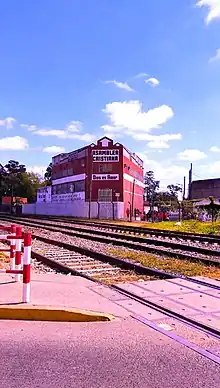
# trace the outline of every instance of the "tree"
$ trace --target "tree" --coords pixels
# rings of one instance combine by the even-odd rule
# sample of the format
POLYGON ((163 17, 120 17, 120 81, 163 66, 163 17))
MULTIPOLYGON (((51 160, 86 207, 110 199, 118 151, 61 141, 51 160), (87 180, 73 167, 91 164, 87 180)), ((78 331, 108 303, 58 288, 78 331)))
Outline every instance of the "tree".
POLYGON ((25 165, 21 164, 17 161, 13 160, 9 160, 9 161, 5 166, 5 173, 3 178, 5 190, 5 195, 7 196, 11 196, 12 198, 14 197, 12 196, 19 195, 18 193, 20 190, 20 186, 22 179, 22 174, 26 172, 26 168, 25 165))
POLYGON ((42 186, 42 180, 40 175, 33 172, 28 172, 30 173, 24 173, 22 174, 21 185, 20 187, 22 195, 20 196, 27 198, 29 203, 30 202, 36 201, 37 191, 38 188, 42 186))
POLYGON ((145 200, 146 200, 152 203, 154 201, 156 194, 157 190, 159 190, 159 186, 160 182, 156 180, 155 181, 154 172, 152 171, 147 171, 144 178, 144 192, 145 200))
POLYGON ((46 170, 44 177, 45 180, 47 184, 51 185, 52 181, 52 163, 50 163, 46 170))
POLYGON ((0 196, 11 196, 11 204, 13 204, 13 197, 23 197, 28 199, 28 201, 34 201, 36 198, 37 189, 42 185, 41 178, 39 175, 32 172, 28 173, 26 169, 25 165, 19 163, 18 161, 10 160, 4 167, 0 164, 0 196))
POLYGON ((166 191, 167 192, 160 191, 162 192, 157 192, 156 195, 156 199, 157 205, 161 207, 161 206, 165 206, 169 205, 169 206, 171 205, 172 197, 170 193, 166 191))
POLYGON ((26 172, 26 168, 25 165, 21 164, 17 161, 13 160, 9 160, 9 161, 5 166, 5 170, 6 168, 7 172, 11 174, 18 175, 24 172, 26 172))
POLYGON ((169 191, 169 193, 174 200, 176 200, 174 199, 178 200, 178 193, 181 193, 182 191, 182 186, 179 184, 173 185, 175 184, 171 184, 167 186, 167 188, 169 191))
POLYGON ((1 204, 1 200, 2 196, 4 196, 6 192, 7 188, 6 183, 6 178, 7 172, 2 164, 0 162, 0 202, 1 204))

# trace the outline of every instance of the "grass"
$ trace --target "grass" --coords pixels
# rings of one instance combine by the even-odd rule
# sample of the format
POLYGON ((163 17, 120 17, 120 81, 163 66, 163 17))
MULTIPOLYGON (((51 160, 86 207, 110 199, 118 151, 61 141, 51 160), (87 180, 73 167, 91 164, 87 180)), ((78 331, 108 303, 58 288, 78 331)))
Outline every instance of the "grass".
MULTIPOLYGON (((209 222, 201 222, 197 220, 186 220, 181 222, 181 226, 176 225, 177 221, 172 221, 154 222, 156 223, 149 222, 145 222, 135 221, 133 222, 116 220, 116 221, 104 219, 91 219, 90 222, 106 223, 116 225, 129 226, 146 228, 150 228, 162 230, 167 230, 185 232, 201 234, 220 235, 220 221, 214 222, 215 223, 209 222)), ((80 218, 80 219, 88 222, 88 219, 80 218)), ((69 217, 73 220, 78 218, 73 218, 69 217)))
POLYGON ((208 222, 202 222, 195 220, 191 220, 189 221, 185 221, 181 222, 181 226, 177 226, 175 221, 168 221, 157 223, 145 224, 144 227, 149 228, 168 230, 175 231, 194 233, 203 234, 217 235, 220 234, 220 222, 214 222, 216 223, 208 222))
POLYGON ((151 223, 152 222, 137 222, 119 221, 99 220, 91 220, 93 221, 107 223, 116 225, 115 224, 127 226, 130 226, 162 230, 167 230, 185 232, 201 234, 220 235, 220 221, 214 222, 215 223, 209 222, 201 222, 196 220, 182 221, 180 226, 176 225, 177 221, 167 221, 151 223))
POLYGON ((144 253, 139 253, 131 251, 122 250, 113 248, 108 250, 107 252, 119 258, 132 260, 132 261, 140 263, 147 267, 154 268, 168 272, 176 274, 180 274, 186 276, 202 276, 214 279, 220 279, 220 268, 213 266, 207 266, 201 263, 197 263, 186 260, 179 259, 177 258, 159 257, 155 255, 144 253))

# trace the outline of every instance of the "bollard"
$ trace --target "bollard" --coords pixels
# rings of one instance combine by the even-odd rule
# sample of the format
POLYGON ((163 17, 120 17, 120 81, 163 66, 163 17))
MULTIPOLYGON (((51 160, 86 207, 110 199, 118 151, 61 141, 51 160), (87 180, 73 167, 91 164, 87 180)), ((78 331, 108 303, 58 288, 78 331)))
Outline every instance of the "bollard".
MULTIPOLYGON (((16 242, 15 259, 15 266, 16 270, 21 270, 21 264, 22 246, 22 227, 20 226, 16 226, 16 242)), ((15 280, 16 282, 20 282, 21 278, 21 276, 20 274, 16 274, 15 276, 15 280)))
POLYGON ((22 303, 26 303, 30 302, 30 286, 31 266, 31 247, 32 239, 31 234, 32 233, 28 232, 24 234, 24 245, 23 264, 23 292, 22 303))
MULTIPOLYGON (((15 254, 16 244, 15 240, 11 239, 13 240, 10 240, 10 269, 13 270, 15 269, 15 254)), ((16 234, 16 225, 11 225, 10 230, 12 234, 16 234)))

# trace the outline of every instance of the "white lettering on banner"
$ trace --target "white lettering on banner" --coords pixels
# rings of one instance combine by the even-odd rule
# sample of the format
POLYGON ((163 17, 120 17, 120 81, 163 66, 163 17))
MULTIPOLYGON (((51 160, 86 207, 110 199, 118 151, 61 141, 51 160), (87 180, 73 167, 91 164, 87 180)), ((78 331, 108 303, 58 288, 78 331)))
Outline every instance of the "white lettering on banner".
POLYGON ((119 180, 119 174, 92 174, 92 180, 94 181, 115 180, 119 180))
POLYGON ((101 150, 93 150, 92 153, 93 158, 93 162, 118 162, 119 160, 119 150, 117 149, 107 149, 103 150, 103 149, 101 150))
POLYGON ((85 200, 85 192, 76 192, 74 193, 70 193, 62 194, 52 195, 52 202, 60 203, 67 202, 71 202, 81 200, 85 200))

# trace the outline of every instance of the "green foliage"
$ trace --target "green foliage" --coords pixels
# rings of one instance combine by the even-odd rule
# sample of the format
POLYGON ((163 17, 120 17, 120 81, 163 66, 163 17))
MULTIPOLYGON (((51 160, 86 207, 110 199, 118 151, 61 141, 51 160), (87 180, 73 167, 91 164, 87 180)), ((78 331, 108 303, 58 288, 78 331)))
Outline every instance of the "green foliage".
POLYGON ((158 223, 154 223, 152 227, 150 223, 145 225, 146 228, 155 228, 165 230, 177 231, 194 233, 203 234, 220 234, 220 222, 217 222, 213 224, 210 222, 201 222, 197 220, 191 220, 187 221, 182 221, 180 226, 176 225, 177 221, 162 222, 158 223))
POLYGON ((153 202, 156 196, 156 192, 159 190, 159 186, 160 182, 156 180, 155 181, 154 172, 152 171, 147 171, 144 178, 144 186, 145 184, 144 190, 145 200, 152 202, 153 202))
POLYGON ((25 165, 19 163, 18 161, 10 160, 4 167, 0 165, 0 197, 5 196, 18 197, 22 197, 27 198, 29 202, 36 200, 36 193, 38 188, 42 185, 42 181, 39 175, 32 172, 28 173, 26 169, 25 165))
POLYGON ((21 183, 22 191, 23 197, 27 197, 29 202, 32 202, 36 200, 37 189, 42 186, 41 179, 41 178, 39 175, 32 172, 28 173, 23 173, 22 176, 21 183))
POLYGON ((50 185, 51 185, 52 181, 52 163, 50 163, 47 168, 45 173, 44 178, 47 184, 50 185))
POLYGON ((171 184, 172 185, 168 185, 167 188, 169 193, 172 197, 174 199, 178 200, 178 195, 179 191, 181 194, 182 190, 182 186, 178 184, 175 185, 171 184))

